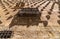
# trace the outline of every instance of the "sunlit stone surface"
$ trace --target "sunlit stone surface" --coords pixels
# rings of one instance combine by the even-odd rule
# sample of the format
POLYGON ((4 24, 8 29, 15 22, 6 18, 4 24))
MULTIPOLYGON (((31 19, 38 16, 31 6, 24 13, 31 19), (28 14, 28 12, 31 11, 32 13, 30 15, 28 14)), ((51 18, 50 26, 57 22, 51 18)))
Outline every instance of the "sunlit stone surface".
POLYGON ((60 0, 23 0, 25 1, 21 0, 23 1, 18 0, 0 0, 0 31, 5 30, 12 30, 13 32, 13 36, 9 39, 60 39, 60 16, 59 18, 60 14, 60 0), (22 3, 22 1, 26 4, 22 6, 24 6, 24 8, 30 7, 28 8, 38 8, 38 9, 41 14, 40 20, 43 22, 39 23, 39 25, 38 26, 34 25, 35 26, 30 25, 27 29, 27 25, 22 26, 24 25, 17 25, 19 26, 16 25, 13 27, 9 29, 9 25, 14 17, 17 13, 17 12, 22 9, 19 8, 22 8, 20 6, 22 5, 20 4, 19 4, 21 1, 22 3), (19 9, 15 9, 14 9, 16 5, 17 2, 18 4, 20 5, 17 5, 17 6, 19 9))

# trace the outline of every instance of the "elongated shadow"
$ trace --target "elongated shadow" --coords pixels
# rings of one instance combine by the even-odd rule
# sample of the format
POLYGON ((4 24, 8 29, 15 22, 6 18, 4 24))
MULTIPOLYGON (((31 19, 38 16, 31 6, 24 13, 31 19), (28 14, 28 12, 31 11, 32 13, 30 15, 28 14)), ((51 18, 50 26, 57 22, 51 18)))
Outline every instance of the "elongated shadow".
POLYGON ((22 8, 14 17, 11 22, 9 26, 11 26, 9 28, 14 26, 15 25, 27 25, 28 28, 30 25, 38 25, 40 20, 41 13, 39 12, 38 8, 22 8))

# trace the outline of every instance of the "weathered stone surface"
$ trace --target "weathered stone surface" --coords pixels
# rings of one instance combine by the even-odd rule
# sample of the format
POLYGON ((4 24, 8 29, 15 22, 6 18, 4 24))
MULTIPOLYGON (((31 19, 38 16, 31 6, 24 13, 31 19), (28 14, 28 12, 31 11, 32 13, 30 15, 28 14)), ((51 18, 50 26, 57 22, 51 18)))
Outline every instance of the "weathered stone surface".
MULTIPOLYGON (((60 1, 59 0, 54 0, 52 1, 52 0, 43 0, 43 1, 40 1, 40 0, 33 0, 31 1, 31 0, 27 1, 27 0, 24 0, 24 2, 26 2, 26 6, 24 6, 24 8, 30 7, 30 8, 35 8, 35 7, 38 7, 39 10, 41 14, 41 17, 40 17, 41 19, 40 20, 41 20, 41 23, 40 22, 38 26, 35 25, 34 26, 30 25, 30 27, 29 27, 28 28, 26 27, 27 25, 26 26, 22 26, 22 25, 20 26, 20 25, 16 25, 14 27, 10 28, 10 30, 12 30, 13 31, 13 35, 11 39, 60 39, 60 25, 59 25, 60 23, 56 21, 60 20, 60 18, 59 18, 60 16, 59 16, 60 15, 60 1), (42 21, 47 21, 44 24, 46 23, 47 26, 45 28, 42 21), (50 18, 48 16, 49 20, 47 20, 46 15, 49 15, 50 16, 50 18), (47 5, 47 7, 44 7, 50 1, 49 5, 47 5), (41 8, 43 11, 41 11, 41 8), (44 7, 44 9, 42 9, 44 7), (53 4, 53 3, 55 3, 53 4), (52 5, 54 5, 52 6, 52 5), (50 10, 52 10, 50 11, 50 10), (47 22, 49 22, 47 23, 47 22), (28 4, 28 5, 27 5, 28 4), (59 23, 59 24, 58 24, 59 23)), ((0 0, 0 15, 1 17, 0 17, 2 22, 2 24, 0 24, 0 31, 2 31, 2 30, 9 30, 9 25, 14 17, 15 16, 19 10, 21 10, 21 9, 17 9, 15 10, 15 9, 11 9, 14 8, 14 6, 16 6, 16 3, 18 3, 20 0, 0 0), (8 17, 12 16, 12 18, 9 19, 9 20, 6 20, 8 17), (4 2, 4 1, 6 1, 4 2), (7 4, 7 3, 9 3, 7 4), (8 4, 10 4, 8 5, 8 4)), ((20 6, 20 5, 19 5, 20 6)), ((17 7, 18 8, 18 7, 17 7)), ((26 21, 26 20, 25 20, 26 21)))

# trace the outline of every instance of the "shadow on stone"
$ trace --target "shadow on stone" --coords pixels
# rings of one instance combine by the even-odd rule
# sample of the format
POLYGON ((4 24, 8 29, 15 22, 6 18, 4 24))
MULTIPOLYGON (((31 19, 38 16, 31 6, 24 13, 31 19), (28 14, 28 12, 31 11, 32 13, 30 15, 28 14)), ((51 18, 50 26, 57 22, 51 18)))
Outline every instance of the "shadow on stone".
POLYGON ((9 26, 11 26, 9 28, 13 27, 15 25, 27 25, 28 28, 30 25, 38 25, 40 20, 41 13, 39 12, 38 8, 21 8, 21 9, 14 17, 11 22, 9 26))

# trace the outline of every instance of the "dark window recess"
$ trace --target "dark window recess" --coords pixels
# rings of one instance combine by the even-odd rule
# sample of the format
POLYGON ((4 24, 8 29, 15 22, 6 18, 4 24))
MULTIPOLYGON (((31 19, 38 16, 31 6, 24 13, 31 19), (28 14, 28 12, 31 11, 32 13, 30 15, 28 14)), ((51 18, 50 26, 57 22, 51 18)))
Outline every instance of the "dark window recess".
POLYGON ((0 31, 0 38, 11 38, 12 32, 13 31, 9 31, 3 30, 5 31, 0 31))
POLYGON ((2 21, 0 19, 0 24, 2 24, 2 21))
POLYGON ((38 25, 40 18, 41 14, 38 9, 39 8, 21 8, 21 10, 15 15, 10 24, 10 28, 11 27, 15 25, 27 25, 27 27, 30 25, 38 25))

